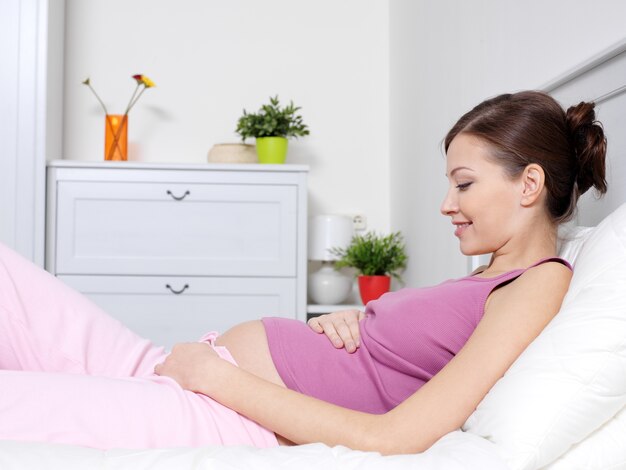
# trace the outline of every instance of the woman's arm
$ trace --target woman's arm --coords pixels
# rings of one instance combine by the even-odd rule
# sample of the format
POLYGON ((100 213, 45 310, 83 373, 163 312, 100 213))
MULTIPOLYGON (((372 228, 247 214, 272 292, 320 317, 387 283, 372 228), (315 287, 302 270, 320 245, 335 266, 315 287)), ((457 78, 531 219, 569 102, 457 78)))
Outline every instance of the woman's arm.
POLYGON ((296 443, 323 442, 329 445, 341 444, 354 449, 377 451, 387 454, 423 452, 443 435, 461 426, 490 389, 531 341, 536 337, 557 312, 568 287, 572 272, 558 263, 546 263, 529 270, 514 282, 498 290, 491 295, 484 317, 464 347, 437 375, 399 406, 383 415, 373 415, 349 410, 276 386, 215 357, 206 345, 191 345, 192 349, 202 348, 201 358, 187 357, 174 358, 181 363, 166 363, 156 372, 174 377, 184 387, 207 395, 296 443))

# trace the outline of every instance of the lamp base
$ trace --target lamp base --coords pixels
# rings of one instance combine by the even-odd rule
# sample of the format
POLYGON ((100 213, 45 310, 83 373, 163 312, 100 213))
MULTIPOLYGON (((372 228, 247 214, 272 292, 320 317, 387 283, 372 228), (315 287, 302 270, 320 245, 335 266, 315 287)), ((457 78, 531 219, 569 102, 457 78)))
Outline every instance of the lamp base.
POLYGON ((308 288, 309 295, 314 303, 323 305, 334 304, 340 304, 346 300, 352 289, 353 279, 349 276, 345 275, 333 268, 333 262, 323 261, 322 266, 318 271, 311 273, 309 277, 308 288))

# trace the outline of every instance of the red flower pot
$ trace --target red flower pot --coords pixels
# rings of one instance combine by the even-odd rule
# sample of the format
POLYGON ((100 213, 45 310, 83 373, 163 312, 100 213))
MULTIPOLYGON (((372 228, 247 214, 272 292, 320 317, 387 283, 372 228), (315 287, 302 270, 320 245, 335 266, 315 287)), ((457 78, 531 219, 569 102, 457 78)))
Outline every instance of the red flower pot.
POLYGON ((382 295, 390 290, 390 284, 391 278, 388 276, 376 275, 378 276, 359 276, 358 279, 359 289, 361 298, 364 305, 368 303, 369 301, 378 299, 382 295))

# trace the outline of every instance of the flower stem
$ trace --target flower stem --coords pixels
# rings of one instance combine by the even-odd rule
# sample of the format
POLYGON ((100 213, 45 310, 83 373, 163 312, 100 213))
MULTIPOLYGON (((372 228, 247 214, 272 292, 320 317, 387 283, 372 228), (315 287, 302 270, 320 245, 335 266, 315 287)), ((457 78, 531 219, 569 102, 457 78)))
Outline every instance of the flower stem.
POLYGON ((105 114, 108 114, 108 111, 105 105, 90 83, 85 83, 93 93, 97 99, 100 103, 102 107, 105 112, 105 114))
MULTIPOLYGON (((146 89, 145 84, 139 93, 139 94, 130 101, 126 111, 125 114, 128 114, 132 108, 136 103, 139 99, 146 89)), ((142 85, 138 85, 137 88, 138 88, 142 85)), ((137 90, 136 88, 135 92, 137 90)), ((135 95, 134 93, 133 96, 135 95)))
POLYGON ((128 113, 134 104, 133 100, 135 100, 136 95, 141 85, 138 83, 130 99, 124 114, 128 114, 128 113))

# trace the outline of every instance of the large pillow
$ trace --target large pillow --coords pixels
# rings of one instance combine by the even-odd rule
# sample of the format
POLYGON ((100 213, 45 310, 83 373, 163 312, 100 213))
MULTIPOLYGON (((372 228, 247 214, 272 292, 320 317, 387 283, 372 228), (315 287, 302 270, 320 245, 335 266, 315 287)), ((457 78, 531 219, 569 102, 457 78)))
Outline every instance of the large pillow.
POLYGON ((575 445, 567 452, 546 468, 550 470, 617 470, 626 468, 626 447, 624 443, 626 436, 626 406, 614 417, 599 428, 581 442, 575 445))
POLYGON ((538 469, 548 465, 610 420, 626 405, 626 203, 592 229, 567 230, 559 252, 574 265, 574 275, 560 312, 531 344, 485 397, 462 428, 467 431, 477 434, 495 443, 512 470, 538 469))

